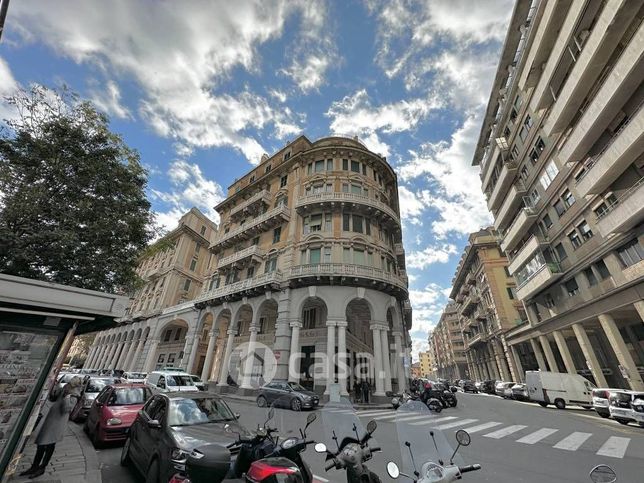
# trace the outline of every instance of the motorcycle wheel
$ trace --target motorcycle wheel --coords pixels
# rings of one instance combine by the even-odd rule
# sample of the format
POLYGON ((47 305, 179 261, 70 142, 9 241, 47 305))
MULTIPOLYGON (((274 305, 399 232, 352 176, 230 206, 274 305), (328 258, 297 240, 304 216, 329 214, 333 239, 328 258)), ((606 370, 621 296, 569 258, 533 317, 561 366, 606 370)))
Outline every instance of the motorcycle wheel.
POLYGON ((454 400, 450 402, 450 407, 456 407, 457 405, 457 400, 454 399, 454 400))
POLYGON ((441 404, 440 403, 435 401, 432 401, 428 403, 428 408, 433 411, 437 413, 440 413, 442 410, 443 409, 441 404))

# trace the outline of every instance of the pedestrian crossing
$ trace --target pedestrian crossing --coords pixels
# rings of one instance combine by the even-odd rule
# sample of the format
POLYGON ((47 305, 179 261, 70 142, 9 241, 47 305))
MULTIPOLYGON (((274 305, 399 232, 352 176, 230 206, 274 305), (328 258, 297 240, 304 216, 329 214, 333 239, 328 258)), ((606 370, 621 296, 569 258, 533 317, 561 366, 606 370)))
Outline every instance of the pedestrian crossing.
MULTIPOLYGON (((593 434, 585 432, 573 432, 566 435, 561 433, 559 429, 551 428, 531 428, 526 425, 509 425, 496 421, 481 421, 471 418, 460 418, 456 416, 446 416, 444 412, 440 414, 432 413, 419 413, 385 410, 354 411, 350 408, 328 409, 331 413, 353 413, 360 418, 386 423, 402 423, 415 427, 441 430, 464 429, 470 434, 481 433, 481 436, 492 440, 511 439, 518 443, 532 445, 539 443, 552 445, 553 449, 573 452, 588 446, 593 434), (554 437, 558 441, 552 444, 554 437)), ((632 438, 624 437, 610 436, 600 447, 596 455, 620 459, 624 458, 632 438)))

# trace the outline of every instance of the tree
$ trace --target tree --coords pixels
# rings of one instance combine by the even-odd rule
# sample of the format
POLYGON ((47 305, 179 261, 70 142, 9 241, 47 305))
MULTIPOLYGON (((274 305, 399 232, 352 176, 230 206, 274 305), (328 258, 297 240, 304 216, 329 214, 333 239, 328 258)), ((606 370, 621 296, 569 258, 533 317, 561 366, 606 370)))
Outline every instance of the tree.
POLYGON ((112 293, 132 290, 139 281, 135 271, 137 258, 154 235, 154 218, 145 194, 147 174, 140 163, 138 153, 127 146, 120 136, 109 131, 107 116, 97 112, 91 103, 79 100, 77 96, 67 90, 51 91, 39 85, 7 99, 16 109, 16 117, 8 120, 0 135, 0 272, 112 293))

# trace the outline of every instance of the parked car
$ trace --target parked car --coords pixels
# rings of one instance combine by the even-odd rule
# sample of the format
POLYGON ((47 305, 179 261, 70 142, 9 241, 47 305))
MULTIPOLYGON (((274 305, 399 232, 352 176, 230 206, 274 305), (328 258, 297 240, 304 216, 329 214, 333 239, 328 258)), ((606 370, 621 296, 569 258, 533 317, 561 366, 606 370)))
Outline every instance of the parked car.
POLYGON ((477 390, 481 391, 482 381, 476 381, 474 384, 477 389, 477 390))
POLYGON ((167 482, 177 472, 185 472, 186 459, 193 449, 211 443, 219 443, 226 445, 240 438, 250 438, 251 434, 237 422, 238 418, 221 397, 195 392, 157 394, 152 396, 138 413, 131 427, 121 453, 121 465, 130 465, 146 476, 146 481, 155 482, 167 482))
POLYGON ((640 391, 620 390, 611 390, 609 398, 609 411, 611 417, 620 423, 626 425, 630 422, 633 422, 644 428, 644 392, 640 391))
POLYGON ((123 383, 119 384, 109 384, 104 387, 94 400, 87 415, 84 428, 96 448, 107 442, 118 441, 124 441, 127 437, 127 433, 139 411, 152 394, 149 388, 140 384, 123 383))
POLYGON ((198 388, 194 384, 191 375, 184 372, 174 371, 153 371, 146 377, 146 385, 151 389, 153 393, 162 392, 180 392, 185 391, 187 392, 198 391, 198 388))
POLYGON ((510 389, 515 383, 516 382, 497 381, 495 385, 495 394, 502 397, 506 397, 505 389, 510 389))
POLYGON ((528 401, 529 397, 526 384, 519 383, 512 386, 511 391, 511 397, 516 400, 523 401, 528 401))
POLYGON ((108 385, 120 382, 120 379, 111 377, 94 377, 86 376, 82 389, 81 396, 72 410, 70 414, 70 419, 75 422, 83 421, 86 418, 92 404, 99 393, 108 385))
POLYGON ((191 377, 193 384, 200 391, 205 391, 205 386, 204 382, 199 378, 201 377, 194 375, 189 376, 191 377))
POLYGON ((121 378, 122 382, 127 383, 144 383, 148 373, 140 372, 124 372, 121 378))
POLYGON ((495 394, 495 381, 493 380, 486 380, 482 382, 480 387, 480 391, 489 394, 495 394))
POLYGON ((562 373, 545 371, 526 371, 526 382, 530 399, 537 402, 544 408, 549 404, 553 404, 559 409, 563 409, 568 405, 577 405, 588 409, 592 408, 592 390, 596 388, 592 383, 582 376, 577 374, 562 373))
POLYGON ((464 392, 470 392, 475 393, 475 394, 479 392, 479 390, 475 384, 475 383, 469 380, 461 380, 459 383, 460 387, 462 388, 464 392))
POLYGON ((609 407, 610 403, 609 400, 611 391, 615 391, 615 389, 601 388, 596 388, 592 390, 592 402, 593 408, 597 414, 603 418, 607 418, 610 417, 610 412, 609 407))
POLYGON ((59 383, 61 387, 63 387, 74 377, 79 377, 79 375, 71 372, 61 372, 59 374, 57 382, 59 383))
POLYGON ((298 383, 282 381, 273 381, 261 387, 256 400, 259 407, 263 407, 275 403, 282 406, 287 407, 295 411, 299 411, 302 409, 312 409, 318 406, 319 402, 319 396, 314 392, 307 390, 298 383))

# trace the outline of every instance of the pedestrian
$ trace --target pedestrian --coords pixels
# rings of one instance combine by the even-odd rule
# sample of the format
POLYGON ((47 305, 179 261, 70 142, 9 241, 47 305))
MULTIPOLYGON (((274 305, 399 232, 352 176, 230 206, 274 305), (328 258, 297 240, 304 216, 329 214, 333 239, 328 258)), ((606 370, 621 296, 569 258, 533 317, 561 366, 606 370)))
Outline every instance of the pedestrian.
POLYGON ((360 385, 357 380, 354 383, 353 391, 354 395, 354 402, 358 403, 362 401, 361 394, 361 389, 360 385))
POLYGON ((363 403, 368 404, 369 402, 369 394, 370 390, 369 383, 366 379, 362 383, 362 399, 363 403))
POLYGON ((56 444, 63 439, 70 413, 80 397, 82 380, 78 377, 73 377, 62 389, 59 384, 51 390, 49 397, 51 404, 49 411, 44 420, 35 441, 37 445, 37 450, 32 464, 30 468, 19 475, 21 476, 27 476, 31 479, 36 478, 44 474, 46 466, 48 465, 55 449, 56 444))

